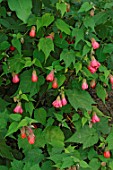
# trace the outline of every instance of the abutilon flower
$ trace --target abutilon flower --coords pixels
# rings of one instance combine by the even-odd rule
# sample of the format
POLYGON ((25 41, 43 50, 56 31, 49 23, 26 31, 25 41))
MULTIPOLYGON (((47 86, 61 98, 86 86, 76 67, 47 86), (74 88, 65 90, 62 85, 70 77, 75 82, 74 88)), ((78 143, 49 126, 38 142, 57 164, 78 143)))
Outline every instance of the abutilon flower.
POLYGON ((110 82, 113 86, 113 75, 110 74, 109 76, 110 82))
POLYGON ((88 85, 86 79, 83 79, 82 86, 82 90, 84 90, 88 89, 88 85))
POLYGON ((88 69, 92 74, 95 73, 100 66, 100 63, 96 60, 94 56, 92 56, 91 59, 90 63, 88 67, 88 69))
POLYGON ((100 67, 100 63, 96 60, 94 56, 92 56, 92 59, 90 63, 90 66, 96 69, 98 69, 100 67))
POLYGON ((53 40, 54 38, 54 33, 53 32, 47 36, 45 37, 50 39, 53 40))
POLYGON ((17 83, 20 81, 18 74, 14 73, 12 73, 12 82, 16 84, 17 83))
POLYGON ((91 120, 93 124, 94 123, 100 122, 100 118, 98 117, 96 113, 94 113, 91 120))
POLYGON ((31 31, 30 29, 29 36, 31 37, 35 37, 36 35, 35 29, 36 30, 35 26, 32 26, 31 31))
POLYGON ((92 37, 91 42, 93 49, 98 49, 100 46, 100 44, 93 38, 92 37))
POLYGON ((60 96, 56 97, 58 98, 51 104, 56 108, 58 108, 62 107, 62 102, 60 98, 60 96))
POLYGON ((54 78, 53 82, 52 83, 52 88, 54 89, 58 88, 58 85, 57 78, 54 78))
POLYGON ((22 114, 23 112, 23 111, 20 101, 16 106, 13 111, 14 113, 18 113, 22 114))
POLYGON ((23 139, 27 137, 26 134, 25 127, 22 127, 20 131, 21 131, 21 138, 23 139))
POLYGON ((31 79, 33 83, 34 82, 37 82, 38 81, 38 77, 36 72, 37 71, 33 70, 31 79))
POLYGON ((93 88, 97 87, 96 86, 96 81, 93 79, 90 83, 90 87, 93 88))
POLYGON ((63 106, 67 105, 67 101, 64 94, 62 94, 62 100, 61 98, 62 106, 63 106))
POLYGON ((27 138, 29 143, 30 144, 34 144, 35 142, 35 136, 32 132, 32 134, 29 134, 27 138))
POLYGON ((54 70, 53 70, 47 75, 46 79, 47 81, 52 82, 54 79, 54 70))

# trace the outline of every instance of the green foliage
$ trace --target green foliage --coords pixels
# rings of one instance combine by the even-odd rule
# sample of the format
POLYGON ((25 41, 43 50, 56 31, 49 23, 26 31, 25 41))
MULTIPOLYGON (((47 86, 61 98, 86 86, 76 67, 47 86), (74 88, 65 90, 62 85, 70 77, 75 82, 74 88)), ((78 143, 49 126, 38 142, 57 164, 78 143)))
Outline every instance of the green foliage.
POLYGON ((49 0, 15 0, 17 1, 10 0, 6 1, 0 0, 0 140, 0 169, 7 170, 17 170, 18 168, 24 170, 66 170, 71 169, 90 170, 107 169, 112 170, 113 164, 113 144, 112 111, 111 100, 113 85, 113 81, 110 76, 113 75, 113 18, 113 4, 112 0, 88 1, 90 0, 69 0, 65 1, 49 0), (104 158, 103 152, 108 149, 112 156, 108 159, 104 158), (55 77, 57 79, 58 87, 54 88, 53 81, 55 77), (88 88, 83 90, 82 83, 86 80, 88 88), (90 86, 93 79, 96 83, 96 87, 90 86), (94 56, 97 61, 93 62, 94 56), (92 44, 96 41, 99 44, 92 44), (103 162, 107 164, 103 167, 103 162), (99 47, 96 50, 96 45, 99 47), (15 73, 17 77, 15 78, 15 73))

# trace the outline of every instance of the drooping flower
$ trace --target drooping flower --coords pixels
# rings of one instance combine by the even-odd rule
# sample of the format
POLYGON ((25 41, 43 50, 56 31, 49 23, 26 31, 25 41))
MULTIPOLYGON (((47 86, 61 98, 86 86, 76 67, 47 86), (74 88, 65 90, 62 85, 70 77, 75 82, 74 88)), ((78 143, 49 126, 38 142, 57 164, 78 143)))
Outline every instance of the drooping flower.
POLYGON ((32 134, 29 134, 27 138, 29 143, 30 144, 34 144, 35 142, 35 137, 34 133, 30 133, 32 134))
POLYGON ((58 85, 57 78, 54 78, 53 82, 52 83, 52 88, 54 89, 58 88, 58 85))
POLYGON ((16 84, 17 83, 20 81, 19 76, 18 74, 14 73, 12 73, 12 82, 16 84))
POLYGON ((62 102, 60 98, 60 96, 56 97, 58 98, 51 104, 56 108, 58 108, 62 107, 62 102))
POLYGON ((93 122, 91 123, 95 123, 100 122, 100 119, 94 111, 91 121, 93 122))
POLYGON ((90 66, 96 69, 96 70, 100 67, 100 63, 96 60, 94 56, 92 56, 92 59, 90 63, 90 66))
POLYGON ((84 90, 88 89, 88 85, 86 79, 83 79, 82 86, 82 90, 84 90))
POLYGON ((113 75, 110 74, 109 76, 110 82, 113 86, 113 75))
POLYGON ((20 101, 16 106, 13 111, 14 113, 18 113, 22 114, 23 112, 23 111, 20 101))
POLYGON ((38 81, 38 77, 36 72, 37 71, 33 70, 31 79, 33 83, 34 82, 37 82, 38 81))
POLYGON ((52 82, 54 79, 54 70, 53 70, 47 75, 46 79, 47 81, 52 82))
POLYGON ((31 37, 35 37, 36 35, 35 29, 36 30, 35 26, 32 26, 31 31, 30 29, 29 36, 31 37))
POLYGON ((98 49, 100 46, 100 44, 93 38, 92 37, 91 42, 93 49, 98 49))
POLYGON ((67 105, 67 101, 63 92, 61 102, 62 102, 62 106, 63 106, 67 105))
POLYGON ((88 69, 92 74, 95 73, 100 66, 100 63, 96 60, 94 56, 92 56, 91 59, 90 63, 88 67, 88 69))
POLYGON ((20 131, 21 131, 21 138, 23 139, 27 137, 26 134, 25 127, 23 126, 20 131))
POLYGON ((89 71, 93 74, 98 70, 94 68, 89 65, 88 68, 89 71))
POLYGON ((53 32, 51 33, 47 36, 45 37, 50 39, 53 40, 54 38, 54 33, 53 32))

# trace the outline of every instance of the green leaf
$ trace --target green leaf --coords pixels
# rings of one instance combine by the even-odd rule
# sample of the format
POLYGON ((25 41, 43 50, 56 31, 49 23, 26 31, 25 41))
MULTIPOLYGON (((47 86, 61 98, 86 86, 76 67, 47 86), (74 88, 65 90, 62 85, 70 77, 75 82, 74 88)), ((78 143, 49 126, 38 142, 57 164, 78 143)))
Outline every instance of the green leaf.
POLYGON ((18 73, 23 69, 24 65, 23 63, 24 61, 21 55, 20 57, 20 54, 17 54, 13 57, 9 58, 8 63, 10 67, 10 72, 14 72, 18 73))
POLYGON ((113 7, 113 2, 109 2, 111 3, 105 3, 104 9, 108 9, 112 7, 113 7))
POLYGON ((113 51, 113 44, 109 44, 105 45, 105 46, 103 50, 103 53, 107 53, 111 54, 113 51))
POLYGON ((13 167, 9 170, 18 170, 18 166, 20 169, 23 169, 24 163, 22 161, 14 159, 12 163, 11 161, 11 166, 13 167))
POLYGON ((62 2, 63 3, 57 3, 56 6, 57 10, 60 10, 61 12, 62 18, 66 11, 66 4, 62 2))
POLYGON ((86 124, 84 127, 80 129, 70 137, 67 141, 68 142, 80 143, 83 144, 83 149, 90 147, 97 143, 99 138, 98 139, 98 134, 97 134, 95 129, 93 128, 89 128, 88 124, 87 126, 86 124))
MULTIPOLYGON (((14 159, 13 158, 13 156, 11 152, 11 148, 10 147, 6 145, 6 142, 4 136, 3 137, 1 133, 0 135, 0 156, 4 158, 6 158, 10 160, 14 159)), ((5 169, 4 168, 4 170, 5 170, 5 169)))
POLYGON ((4 166, 1 165, 0 168, 2 170, 8 170, 8 167, 4 166))
POLYGON ((104 90, 103 86, 98 83, 96 87, 96 91, 97 95, 101 100, 102 98, 102 100, 105 104, 106 93, 105 88, 104 90))
POLYGON ((58 81, 58 85, 59 87, 62 86, 62 85, 65 81, 66 80, 66 76, 64 75, 60 75, 62 74, 58 75, 58 79, 57 79, 58 81))
POLYGON ((10 103, 7 102, 1 98, 0 99, 0 111, 4 111, 6 108, 10 103))
POLYGON ((12 44, 18 51, 20 55, 21 53, 21 41, 20 43, 19 39, 15 38, 12 40, 12 44))
POLYGON ((88 17, 90 16, 86 17, 85 17, 84 21, 84 25, 87 29, 88 27, 92 28, 92 31, 96 31, 94 30, 95 24, 93 17, 88 17))
POLYGON ((38 82, 35 83, 31 81, 32 69, 30 70, 25 71, 21 74, 20 78, 21 80, 19 85, 18 92, 20 90, 24 93, 30 93, 31 97, 32 96, 38 92, 40 88, 40 87, 44 82, 45 81, 44 77, 40 76, 37 77, 39 77, 38 82))
POLYGON ((22 117, 22 115, 18 114, 10 114, 10 116, 9 116, 12 120, 16 121, 20 121, 22 117))
POLYGON ((42 17, 42 25, 47 27, 48 26, 54 21, 54 16, 53 16, 49 13, 45 13, 42 17))
POLYGON ((32 116, 34 108, 34 106, 32 102, 26 102, 25 105, 26 112, 30 113, 30 116, 32 116))
MULTIPOLYGON (((109 134, 110 130, 110 128, 108 122, 108 118, 102 117, 100 117, 100 119, 101 121, 95 124, 94 127, 97 131, 97 132, 101 133, 100 132, 105 135, 108 134, 109 134)), ((97 114, 98 114, 98 113, 97 112, 97 114)))
POLYGON ((46 123, 46 120, 47 114, 45 109, 43 108, 38 108, 40 109, 35 109, 34 113, 34 117, 37 121, 43 125, 47 124, 46 123))
POLYGON ((92 104, 94 104, 95 103, 88 92, 86 91, 84 91, 75 89, 73 90, 67 90, 66 93, 68 97, 68 99, 70 103, 75 109, 76 110, 79 108, 88 110, 92 110, 92 104))
POLYGON ((81 62, 77 62, 77 64, 76 62, 74 67, 76 70, 76 76, 78 73, 82 68, 82 63, 81 62))
POLYGON ((26 117, 20 121, 17 127, 19 130, 19 128, 25 126, 33 124, 31 123, 36 123, 38 122, 34 119, 27 117, 26 117))
POLYGON ((10 9, 13 11, 15 11, 19 19, 20 19, 25 23, 26 23, 31 13, 32 4, 32 0, 26 0, 28 1, 24 0, 18 0, 14 1, 12 0, 8 0, 8 4, 10 9))
POLYGON ((66 66, 66 68, 70 66, 72 62, 74 65, 75 61, 75 52, 72 50, 64 49, 60 55, 60 61, 63 60, 64 60, 64 62, 66 66))
POLYGON ((108 149, 111 150, 113 149, 113 141, 112 143, 113 139, 113 127, 112 129, 107 138, 106 137, 106 141, 108 144, 108 149))
POLYGON ((90 167, 86 162, 82 160, 81 162, 80 160, 80 167, 85 168, 89 168, 90 167))
POLYGON ((29 101, 29 100, 26 94, 22 94, 21 97, 21 99, 24 99, 25 101, 29 101))
POLYGON ((93 169, 98 170, 100 168, 101 164, 97 158, 95 158, 91 159, 91 161, 89 163, 91 170, 95 170, 93 169))
POLYGON ((45 62, 49 56, 51 51, 54 51, 54 45, 52 40, 48 38, 41 38, 39 41, 38 47, 40 51, 41 50, 44 52, 45 56, 45 62))
POLYGON ((38 164, 43 161, 44 157, 44 153, 43 155, 41 150, 37 148, 32 148, 34 149, 29 149, 27 153, 26 152, 24 160, 25 162, 29 162, 33 163, 33 166, 35 163, 38 164))
POLYGON ((84 40, 84 30, 81 28, 74 28, 72 32, 72 36, 75 36, 76 37, 75 46, 77 45, 79 41, 84 40))
POLYGON ((62 20, 61 19, 57 19, 56 21, 56 25, 58 29, 59 29, 63 32, 69 35, 70 35, 71 31, 70 30, 69 25, 62 20))
POLYGON ((48 127, 44 130, 46 142, 49 144, 50 144, 55 147, 63 147, 64 145, 64 135, 62 131, 59 127, 55 126, 50 126, 48 127))
POLYGON ((84 2, 80 8, 78 12, 80 13, 81 12, 86 12, 93 8, 93 4, 91 4, 88 2, 84 2))
POLYGON ((4 40, 1 44, 0 42, 0 50, 5 50, 10 47, 10 46, 9 42, 5 41, 4 40))
POLYGON ((10 125, 7 133, 6 136, 8 136, 17 131, 18 130, 17 125, 18 127, 18 123, 16 122, 12 122, 10 125))

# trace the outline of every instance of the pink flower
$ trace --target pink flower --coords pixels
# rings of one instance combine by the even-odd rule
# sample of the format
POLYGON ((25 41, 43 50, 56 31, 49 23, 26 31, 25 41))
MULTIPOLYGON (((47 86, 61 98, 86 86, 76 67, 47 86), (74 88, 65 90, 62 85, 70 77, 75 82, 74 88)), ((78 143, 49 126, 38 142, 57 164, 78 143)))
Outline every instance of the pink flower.
POLYGON ((45 37, 50 39, 53 40, 54 38, 54 33, 53 32, 47 36, 45 37))
POLYGON ((18 74, 12 73, 13 78, 12 76, 12 82, 14 83, 18 83, 20 80, 18 76, 18 74))
POLYGON ((21 103, 18 103, 16 107, 15 107, 13 111, 14 113, 18 113, 22 114, 23 113, 23 109, 22 108, 21 103))
POLYGON ((35 26, 32 26, 31 31, 30 29, 29 36, 31 37, 35 37, 36 35, 35 29, 36 30, 35 26))
POLYGON ((100 46, 100 44, 93 38, 92 37, 91 41, 93 49, 98 49, 100 46))
POLYGON ((29 143, 30 144, 34 144, 35 142, 35 136, 32 132, 31 134, 29 134, 27 138, 29 143))
POLYGON ((51 104, 56 108, 58 108, 62 107, 62 102, 60 98, 60 96, 56 97, 58 98, 51 104))
POLYGON ((22 127, 20 131, 21 131, 21 138, 23 139, 27 137, 26 135, 25 128, 26 127, 22 127))
POLYGON ((88 69, 92 74, 95 73, 100 66, 100 63, 96 60, 94 56, 91 57, 90 66, 89 64, 88 69))
POLYGON ((92 122, 93 123, 100 122, 100 118, 95 114, 97 113, 94 113, 91 120, 92 122))
POLYGON ((88 69, 92 74, 96 72, 97 70, 97 69, 89 65, 88 68, 88 69))
POLYGON ((54 70, 53 70, 47 75, 46 79, 47 81, 52 82, 54 79, 54 70))
POLYGON ((38 77, 36 72, 37 71, 33 70, 31 79, 33 83, 34 82, 37 82, 38 81, 38 77))
POLYGON ((110 82, 113 86, 113 75, 111 75, 109 76, 110 80, 110 82))
POLYGON ((94 56, 92 56, 92 59, 90 63, 90 66, 96 69, 98 69, 100 67, 100 63, 96 60, 94 56))
POLYGON ((83 78, 82 86, 82 90, 84 90, 88 89, 88 85, 85 78, 84 80, 83 78))
POLYGON ((62 98, 61 103, 62 101, 62 106, 63 106, 67 105, 67 101, 64 94, 62 94, 62 98))

